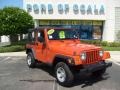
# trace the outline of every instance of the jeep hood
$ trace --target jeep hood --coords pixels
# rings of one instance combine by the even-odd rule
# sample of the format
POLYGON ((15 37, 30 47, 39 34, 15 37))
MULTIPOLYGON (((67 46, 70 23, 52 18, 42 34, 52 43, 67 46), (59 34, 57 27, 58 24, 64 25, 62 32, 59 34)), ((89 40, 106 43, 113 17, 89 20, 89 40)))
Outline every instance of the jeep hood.
POLYGON ((77 53, 75 54, 80 55, 80 52, 94 50, 99 50, 103 49, 94 45, 85 44, 79 43, 66 43, 62 42, 60 43, 52 43, 49 45, 50 49, 59 54, 73 55, 73 53, 77 53))

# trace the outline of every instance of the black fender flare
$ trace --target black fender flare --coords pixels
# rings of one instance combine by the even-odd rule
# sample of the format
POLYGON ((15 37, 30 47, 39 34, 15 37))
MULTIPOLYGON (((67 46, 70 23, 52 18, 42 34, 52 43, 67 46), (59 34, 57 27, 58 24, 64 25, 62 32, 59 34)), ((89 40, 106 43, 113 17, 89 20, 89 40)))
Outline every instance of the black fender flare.
POLYGON ((69 65, 73 65, 74 63, 74 59, 68 56, 62 55, 57 54, 54 58, 53 61, 53 65, 54 65, 58 62, 62 61, 69 65), (71 59, 72 63, 69 63, 68 59, 71 59))
POLYGON ((29 54, 27 53, 32 52, 34 59, 36 59, 35 54, 35 52, 33 48, 27 48, 26 50, 26 54, 29 54))

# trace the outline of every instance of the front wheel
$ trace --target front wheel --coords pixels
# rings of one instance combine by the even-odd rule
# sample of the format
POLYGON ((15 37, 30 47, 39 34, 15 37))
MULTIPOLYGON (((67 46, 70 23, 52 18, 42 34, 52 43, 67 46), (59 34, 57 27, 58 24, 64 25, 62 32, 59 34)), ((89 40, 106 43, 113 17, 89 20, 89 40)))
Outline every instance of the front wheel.
POLYGON ((30 51, 27 55, 27 63, 30 68, 34 68, 36 63, 36 62, 32 53, 30 51))
POLYGON ((72 72, 66 63, 62 62, 60 62, 56 65, 55 70, 56 78, 59 84, 65 86, 71 86, 72 83, 74 79, 74 76, 72 72))

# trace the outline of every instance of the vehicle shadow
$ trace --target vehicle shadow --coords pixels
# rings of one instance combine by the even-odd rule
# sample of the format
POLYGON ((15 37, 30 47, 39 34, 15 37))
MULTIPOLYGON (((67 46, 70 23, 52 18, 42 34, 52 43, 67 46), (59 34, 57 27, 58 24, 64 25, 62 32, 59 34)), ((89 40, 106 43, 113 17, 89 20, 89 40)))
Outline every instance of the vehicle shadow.
POLYGON ((37 63, 35 68, 40 69, 46 72, 52 76, 53 77, 55 77, 54 70, 55 69, 43 63, 37 63))
POLYGON ((77 77, 75 79, 74 83, 72 87, 80 85, 82 87, 80 88, 85 88, 85 87, 94 85, 95 83, 106 80, 111 77, 108 75, 110 74, 106 73, 102 76, 100 77, 94 77, 90 74, 85 75, 87 74, 77 75, 77 77))
MULTIPOLYGON (((108 75, 110 74, 106 73, 102 76, 100 77, 93 77, 91 74, 91 73, 87 74, 83 74, 75 75, 75 79, 73 85, 66 88, 68 88, 76 86, 81 86, 81 88, 84 88, 88 86, 91 86, 96 83, 102 81, 106 80, 111 77, 108 75)), ((46 72, 51 75, 51 76, 55 78, 54 69, 44 64, 37 64, 36 67, 37 68, 42 70, 46 72)))

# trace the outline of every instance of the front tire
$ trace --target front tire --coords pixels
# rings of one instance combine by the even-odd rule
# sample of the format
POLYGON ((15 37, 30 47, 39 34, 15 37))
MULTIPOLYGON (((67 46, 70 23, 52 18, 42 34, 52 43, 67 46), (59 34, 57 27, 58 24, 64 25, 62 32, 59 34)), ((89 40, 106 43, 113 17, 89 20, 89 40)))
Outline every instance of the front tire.
POLYGON ((60 85, 67 86, 71 86, 74 79, 74 76, 72 72, 66 63, 62 62, 60 62, 56 65, 55 70, 55 72, 57 81, 60 85))
POLYGON ((30 51, 27 55, 27 63, 30 68, 34 68, 36 64, 36 62, 32 53, 30 51))

